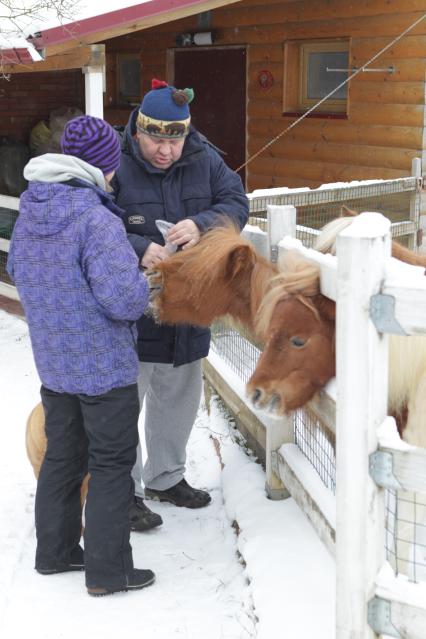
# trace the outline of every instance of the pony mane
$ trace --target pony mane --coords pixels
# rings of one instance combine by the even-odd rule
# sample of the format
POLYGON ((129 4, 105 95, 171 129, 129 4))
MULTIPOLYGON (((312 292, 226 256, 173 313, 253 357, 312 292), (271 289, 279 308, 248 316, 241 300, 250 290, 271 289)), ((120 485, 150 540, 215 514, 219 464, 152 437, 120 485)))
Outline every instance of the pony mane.
POLYGON ((302 256, 296 251, 288 251, 279 261, 279 272, 276 276, 272 278, 268 292, 265 295, 260 306, 255 319, 255 325, 256 333, 263 336, 267 333, 271 318, 277 304, 283 300, 290 296, 295 296, 302 303, 310 309, 318 319, 319 315, 313 303, 308 299, 320 293, 319 267, 302 256))
POLYGON ((237 247, 245 246, 249 247, 253 250, 251 243, 240 235, 240 231, 236 226, 229 222, 224 221, 222 226, 213 228, 204 234, 196 245, 186 251, 177 253, 168 259, 167 263, 182 262, 181 268, 189 269, 195 290, 200 290, 210 286, 214 282, 217 277, 218 269, 222 268, 230 252, 237 247))
POLYGON ((322 229, 320 234, 316 240, 313 248, 319 252, 324 253, 331 253, 332 255, 336 255, 336 243, 337 235, 353 223, 354 217, 339 217, 326 224, 322 229))

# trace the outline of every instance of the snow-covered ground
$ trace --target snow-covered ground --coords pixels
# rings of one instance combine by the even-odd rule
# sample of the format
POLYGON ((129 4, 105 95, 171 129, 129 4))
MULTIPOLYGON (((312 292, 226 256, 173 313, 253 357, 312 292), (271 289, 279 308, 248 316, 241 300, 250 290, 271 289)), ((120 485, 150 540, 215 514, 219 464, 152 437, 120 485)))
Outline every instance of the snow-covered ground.
POLYGON ((202 405, 190 440, 187 478, 195 485, 210 490, 214 501, 208 508, 193 511, 155 503, 152 508, 161 513, 164 523, 161 528, 145 533, 131 533, 135 566, 153 568, 157 577, 156 583, 146 590, 97 599, 86 595, 83 572, 41 577, 34 569, 35 536, 33 519, 35 480, 25 452, 24 434, 27 415, 39 399, 39 381, 34 367, 26 322, 0 310, 0 383, 2 403, 0 462, 0 557, 0 636, 5 638, 58 639, 84 638, 109 639, 136 635, 148 639, 244 639, 248 638, 267 639, 330 639, 334 638, 335 574, 334 562, 293 500, 274 502, 264 496, 265 475, 260 465, 245 453, 238 443, 239 436, 215 399, 211 404, 210 413, 202 405))

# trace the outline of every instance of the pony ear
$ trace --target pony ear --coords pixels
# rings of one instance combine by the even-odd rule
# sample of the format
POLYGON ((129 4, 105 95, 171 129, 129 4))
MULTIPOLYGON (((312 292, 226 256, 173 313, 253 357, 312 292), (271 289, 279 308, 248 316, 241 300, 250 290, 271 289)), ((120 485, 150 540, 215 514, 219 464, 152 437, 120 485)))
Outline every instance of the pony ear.
POLYGON ((233 249, 230 253, 227 260, 225 273, 227 278, 228 279, 232 280, 240 274, 252 270, 255 263, 255 256, 254 251, 250 246, 244 245, 243 246, 239 246, 233 249))
POLYGON ((316 305, 319 312, 322 317, 329 321, 335 321, 336 313, 336 305, 334 301, 322 295, 319 295, 317 304, 316 305))

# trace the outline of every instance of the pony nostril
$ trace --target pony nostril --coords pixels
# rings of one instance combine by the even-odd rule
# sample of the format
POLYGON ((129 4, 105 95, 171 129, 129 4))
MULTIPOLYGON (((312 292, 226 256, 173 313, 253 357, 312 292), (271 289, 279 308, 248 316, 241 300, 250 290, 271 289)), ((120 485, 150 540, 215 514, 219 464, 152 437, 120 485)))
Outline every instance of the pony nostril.
POLYGON ((253 403, 255 403, 261 398, 262 394, 261 390, 257 388, 253 391, 252 398, 253 403))
POLYGON ((274 393, 271 398, 269 405, 269 411, 278 413, 280 408, 281 403, 281 399, 279 395, 275 393, 274 393))

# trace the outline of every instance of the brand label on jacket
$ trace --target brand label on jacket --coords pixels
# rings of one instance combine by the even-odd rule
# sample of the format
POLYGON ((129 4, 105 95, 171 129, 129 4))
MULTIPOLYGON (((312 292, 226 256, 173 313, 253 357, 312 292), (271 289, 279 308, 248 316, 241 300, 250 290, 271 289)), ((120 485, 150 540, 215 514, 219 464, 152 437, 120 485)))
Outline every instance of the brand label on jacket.
POLYGON ((128 217, 128 223, 131 224, 144 224, 146 220, 145 220, 144 216, 140 215, 133 215, 128 217))

